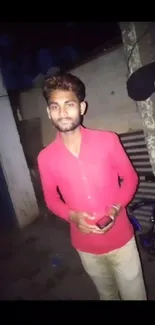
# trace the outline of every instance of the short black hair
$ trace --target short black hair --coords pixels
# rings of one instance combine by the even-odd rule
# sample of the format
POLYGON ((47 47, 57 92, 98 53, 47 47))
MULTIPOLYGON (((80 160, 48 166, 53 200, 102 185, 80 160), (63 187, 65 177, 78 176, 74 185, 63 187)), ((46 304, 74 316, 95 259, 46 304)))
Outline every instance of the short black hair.
POLYGON ((43 84, 43 95, 47 103, 49 102, 49 99, 52 92, 53 91, 58 89, 68 91, 73 91, 76 95, 80 102, 84 101, 86 95, 85 86, 83 82, 77 77, 69 73, 59 73, 49 77, 51 76, 46 77, 43 84))

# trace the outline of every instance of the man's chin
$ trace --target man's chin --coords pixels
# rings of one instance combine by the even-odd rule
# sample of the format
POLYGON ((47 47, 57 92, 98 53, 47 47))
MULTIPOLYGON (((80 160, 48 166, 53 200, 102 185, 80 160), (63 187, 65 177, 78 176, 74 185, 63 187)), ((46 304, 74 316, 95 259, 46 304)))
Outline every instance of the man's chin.
POLYGON ((73 131, 76 127, 66 127, 68 126, 61 128, 63 127, 60 128, 59 126, 58 130, 61 132, 65 132, 64 133, 73 131))
POLYGON ((56 128, 61 132, 65 132, 63 133, 68 132, 70 132, 74 130, 79 126, 77 125, 71 125, 67 124, 69 125, 65 124, 67 125, 63 124, 65 125, 56 125, 56 128))

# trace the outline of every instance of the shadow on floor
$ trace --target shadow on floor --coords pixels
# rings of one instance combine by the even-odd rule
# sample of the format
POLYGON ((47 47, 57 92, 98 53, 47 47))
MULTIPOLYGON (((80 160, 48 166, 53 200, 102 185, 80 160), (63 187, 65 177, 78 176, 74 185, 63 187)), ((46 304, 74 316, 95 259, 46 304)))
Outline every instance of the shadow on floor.
MULTIPOLYGON (((46 218, 41 217, 33 224, 23 230, 17 231, 14 234, 6 236, 0 238, 0 299, 25 300, 98 300, 99 298, 95 288, 92 282, 84 271, 79 259, 78 255, 71 245, 68 225, 63 221, 53 216, 50 217, 46 216, 46 218)), ((155 259, 148 257, 147 253, 141 253, 148 290, 149 300, 155 300, 155 259)))

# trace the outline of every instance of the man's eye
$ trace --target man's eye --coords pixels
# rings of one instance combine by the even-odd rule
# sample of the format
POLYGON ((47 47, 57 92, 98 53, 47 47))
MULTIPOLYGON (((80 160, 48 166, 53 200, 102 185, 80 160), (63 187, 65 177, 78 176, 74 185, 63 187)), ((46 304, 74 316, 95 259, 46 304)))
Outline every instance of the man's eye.
POLYGON ((56 110, 58 107, 59 106, 53 105, 49 108, 52 110, 56 110))
POLYGON ((74 103, 68 103, 69 108, 70 107, 73 107, 74 105, 74 103))

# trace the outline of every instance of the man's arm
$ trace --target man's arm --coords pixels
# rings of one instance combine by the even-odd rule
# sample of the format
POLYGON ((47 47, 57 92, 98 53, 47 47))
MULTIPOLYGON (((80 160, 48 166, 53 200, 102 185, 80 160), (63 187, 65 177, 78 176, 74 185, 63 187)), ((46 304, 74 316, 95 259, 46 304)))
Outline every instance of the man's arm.
POLYGON ((38 164, 39 170, 44 196, 45 201, 48 208, 53 213, 58 216, 67 221, 70 221, 68 220, 69 216, 69 209, 67 205, 62 201, 57 191, 57 186, 54 175, 53 175, 51 170, 49 170, 49 169, 46 162, 47 161, 42 153, 40 153, 38 157, 38 164))
POLYGON ((121 205, 121 207, 126 207, 132 199, 136 191, 138 183, 138 178, 137 174, 128 157, 118 137, 114 132, 111 139, 110 153, 112 161, 113 167, 117 170, 119 178, 123 179, 120 189, 118 193, 115 204, 121 205))

